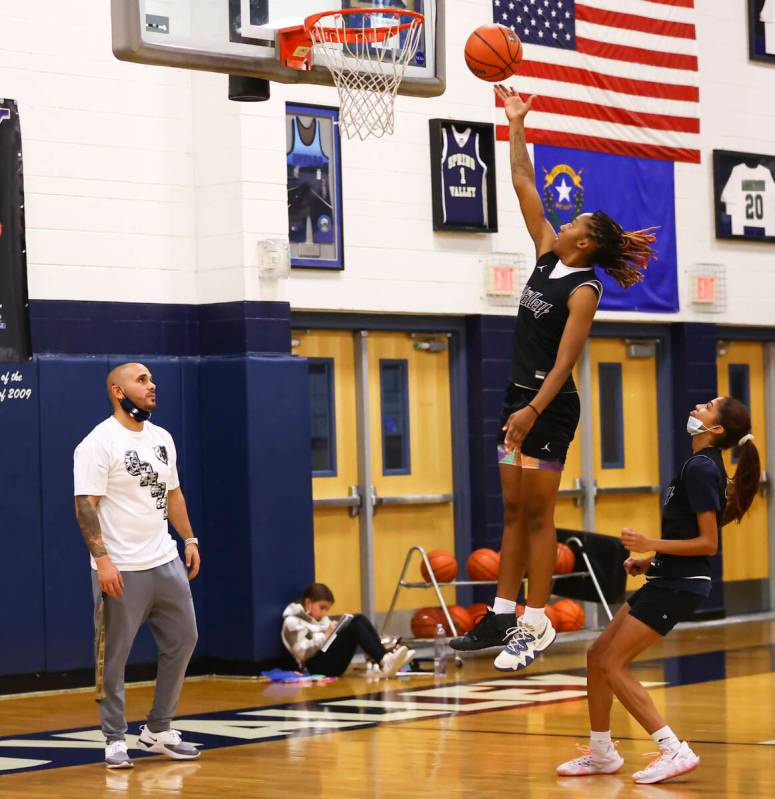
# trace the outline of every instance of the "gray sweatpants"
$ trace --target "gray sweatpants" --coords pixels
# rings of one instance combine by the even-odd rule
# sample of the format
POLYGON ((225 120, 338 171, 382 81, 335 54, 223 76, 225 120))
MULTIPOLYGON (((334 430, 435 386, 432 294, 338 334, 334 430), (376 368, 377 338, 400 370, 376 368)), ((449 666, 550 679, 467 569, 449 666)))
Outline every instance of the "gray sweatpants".
MULTIPOLYGON (((105 655, 104 682, 105 698, 100 704, 101 728, 108 742, 124 739, 127 728, 125 713, 124 671, 131 647, 141 624, 147 620, 159 650, 157 674, 153 705, 148 717, 148 726, 154 732, 168 730, 174 714, 185 674, 198 637, 192 597, 186 571, 179 557, 166 564, 144 571, 123 571, 124 591, 121 597, 105 597, 105 655)), ((92 570, 92 585, 95 604, 95 632, 100 591, 96 571, 92 570)))

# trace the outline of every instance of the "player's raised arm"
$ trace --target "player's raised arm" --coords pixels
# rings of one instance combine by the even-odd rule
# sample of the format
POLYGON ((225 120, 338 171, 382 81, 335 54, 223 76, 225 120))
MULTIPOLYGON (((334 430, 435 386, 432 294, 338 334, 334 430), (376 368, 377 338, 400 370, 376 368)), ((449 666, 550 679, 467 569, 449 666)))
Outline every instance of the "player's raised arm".
POLYGON ((537 257, 549 251, 556 236, 555 232, 545 217, 542 202, 536 187, 534 167, 530 160, 525 141, 524 118, 530 110, 535 96, 530 96, 525 102, 515 90, 497 84, 494 90, 499 99, 503 102, 506 115, 509 122, 510 157, 512 181, 520 203, 520 207, 530 235, 534 242, 537 257))

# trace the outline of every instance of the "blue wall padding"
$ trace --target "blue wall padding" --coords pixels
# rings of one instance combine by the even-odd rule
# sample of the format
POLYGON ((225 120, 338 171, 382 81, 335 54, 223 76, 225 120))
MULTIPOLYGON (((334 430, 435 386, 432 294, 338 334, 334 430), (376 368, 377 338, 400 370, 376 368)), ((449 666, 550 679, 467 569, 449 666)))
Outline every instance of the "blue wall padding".
POLYGON ((0 605, 3 609, 0 627, 0 674, 9 674, 42 671, 45 665, 45 642, 41 512, 39 402, 38 368, 36 363, 0 363, 0 376, 20 373, 22 381, 5 383, 0 380, 0 396, 5 393, 0 405, 0 535, 3 554, 3 572, 0 581, 0 605), (31 389, 30 399, 10 398, 10 389, 31 389))
POLYGON ((314 579, 314 556, 308 373, 306 360, 280 355, 249 358, 247 362, 247 394, 248 398, 247 439, 251 505, 252 578, 254 587, 254 647, 251 659, 268 658, 284 652, 279 637, 282 611, 287 603, 300 595, 304 587, 314 579))

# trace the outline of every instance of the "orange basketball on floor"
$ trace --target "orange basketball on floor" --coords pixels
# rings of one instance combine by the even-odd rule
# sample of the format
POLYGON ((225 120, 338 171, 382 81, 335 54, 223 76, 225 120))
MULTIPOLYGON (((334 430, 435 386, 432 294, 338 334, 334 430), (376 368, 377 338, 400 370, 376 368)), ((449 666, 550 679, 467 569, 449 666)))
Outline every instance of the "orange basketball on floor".
POLYGON ((516 33, 509 28, 496 23, 483 25, 472 32, 465 45, 465 57, 468 67, 475 76, 483 80, 493 82, 502 82, 513 75, 522 58, 522 44, 516 33))
POLYGON ((480 548, 472 552, 468 558, 466 565, 467 572, 471 580, 497 580, 499 571, 500 559, 500 554, 489 548, 480 548))
POLYGON ((544 609, 545 614, 556 631, 558 628, 558 622, 557 615, 555 609, 553 605, 547 604, 544 609))
POLYGON ((585 615, 583 607, 578 603, 571 599, 561 599, 555 603, 553 607, 557 622, 555 627, 558 631, 563 632, 578 630, 583 627, 585 619, 585 615))
POLYGON ((488 611, 489 607, 486 603, 475 603, 468 607, 468 611, 471 617, 474 627, 485 616, 488 611))
MULTIPOLYGON (((438 582, 448 582, 452 580, 456 577, 458 570, 458 564, 452 554, 444 550, 433 550, 427 553, 427 557, 434 575, 438 582)), ((421 568, 421 572, 424 580, 429 583, 430 576, 423 561, 421 568)))
POLYGON ((517 604, 516 607, 516 615, 518 618, 522 616, 524 614, 525 610, 525 605, 521 604, 517 604))
MULTIPOLYGON (((466 633, 472 629, 473 625, 473 621, 468 609, 460 605, 448 605, 447 609, 453 621, 458 635, 466 633)), ((442 623, 447 633, 452 634, 442 609, 437 608, 442 623)))
POLYGON ((562 543, 558 543, 555 570, 555 574, 567 574, 573 571, 575 564, 575 556, 571 548, 562 543))
POLYGON ((413 635, 418 638, 433 638, 436 633, 436 627, 439 623, 443 623, 443 617, 439 609, 430 607, 424 607, 416 611, 413 615, 410 623, 413 635))

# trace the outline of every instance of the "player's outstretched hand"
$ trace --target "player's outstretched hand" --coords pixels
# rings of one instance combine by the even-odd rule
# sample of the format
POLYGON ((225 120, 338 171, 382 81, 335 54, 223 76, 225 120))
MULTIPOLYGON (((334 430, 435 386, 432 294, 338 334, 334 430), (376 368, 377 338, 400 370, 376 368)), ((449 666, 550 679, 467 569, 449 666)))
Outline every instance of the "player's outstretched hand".
POLYGON ((536 95, 529 96, 524 102, 518 92, 514 89, 499 84, 494 87, 494 91, 496 95, 503 103, 506 115, 509 122, 516 120, 523 120, 527 114, 531 109, 533 102, 536 98, 536 95))

